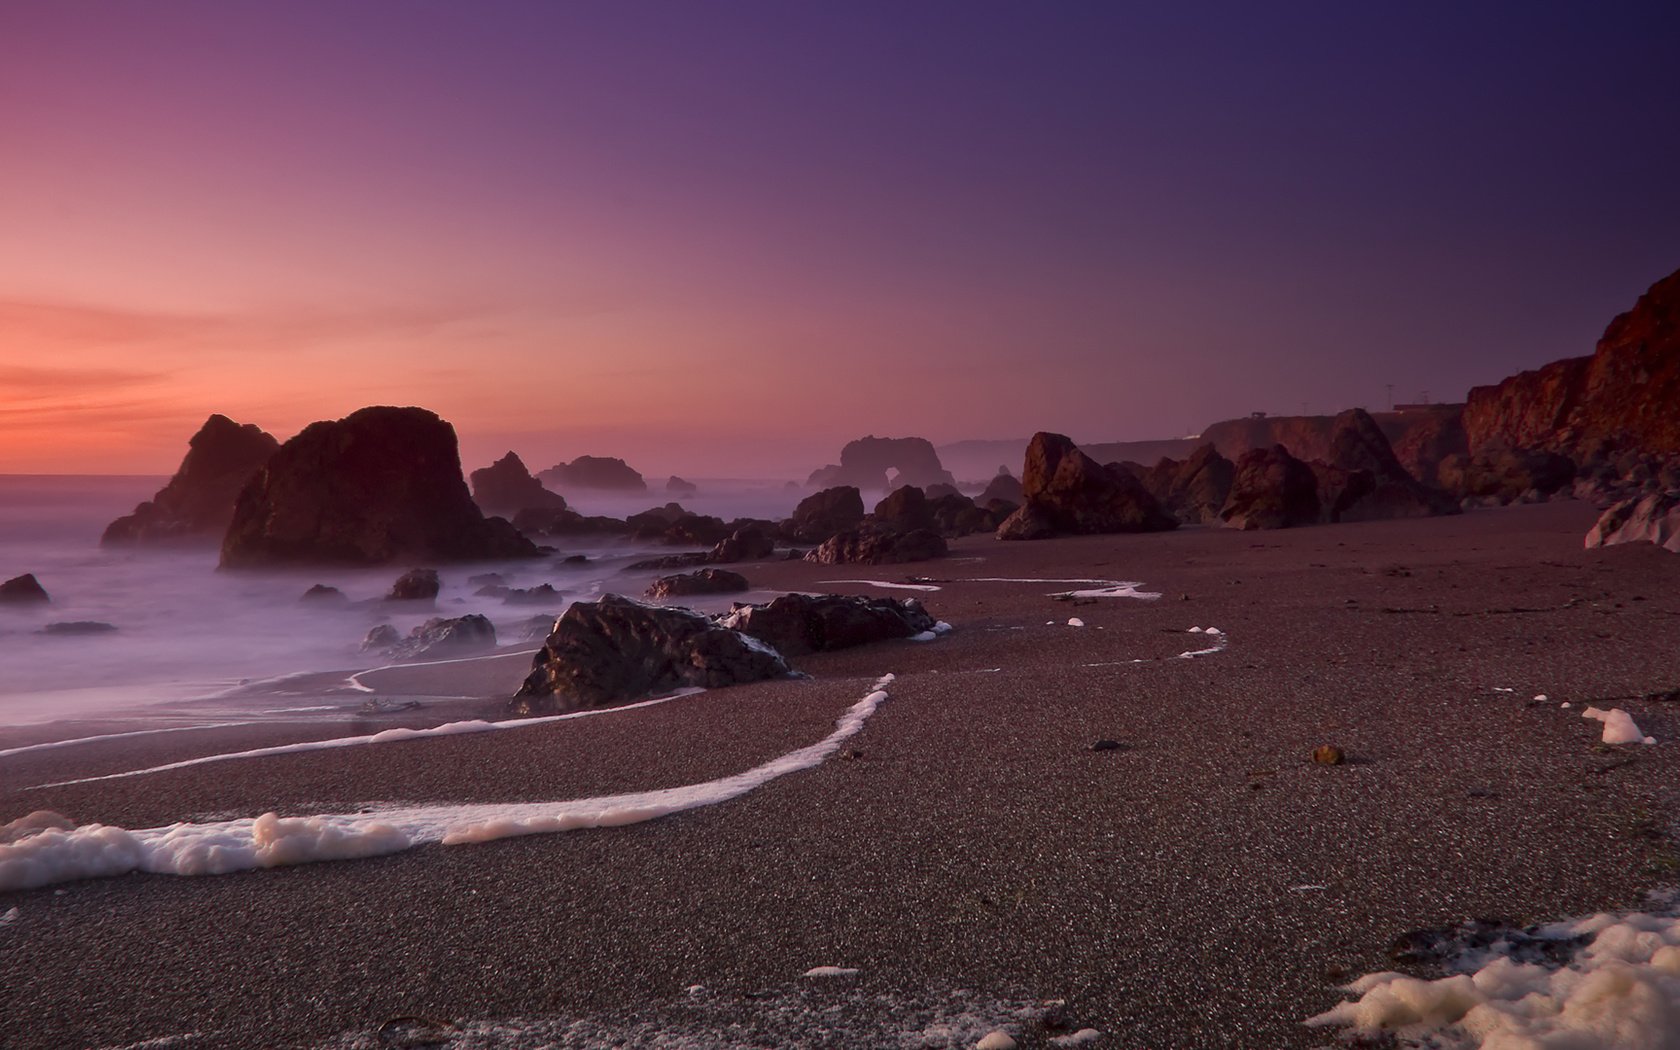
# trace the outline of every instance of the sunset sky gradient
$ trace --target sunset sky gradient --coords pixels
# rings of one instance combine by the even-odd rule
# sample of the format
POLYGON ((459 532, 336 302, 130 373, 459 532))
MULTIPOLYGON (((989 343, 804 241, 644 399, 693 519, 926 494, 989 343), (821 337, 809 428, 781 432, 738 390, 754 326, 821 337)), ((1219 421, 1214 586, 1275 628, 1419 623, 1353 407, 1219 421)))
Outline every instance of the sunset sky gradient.
POLYGON ((0 472, 170 472, 203 417, 216 410, 286 438, 308 422, 376 403, 426 405, 457 425, 469 469, 513 447, 535 468, 586 453, 624 456, 647 474, 802 477, 862 433, 1003 439, 1055 428, 1084 441, 1174 436, 1247 411, 1329 411, 1428 392, 1439 401, 1556 357, 1587 353, 1608 319, 1680 262, 1679 5, 1246 4, 259 3, 0 3, 0 472))

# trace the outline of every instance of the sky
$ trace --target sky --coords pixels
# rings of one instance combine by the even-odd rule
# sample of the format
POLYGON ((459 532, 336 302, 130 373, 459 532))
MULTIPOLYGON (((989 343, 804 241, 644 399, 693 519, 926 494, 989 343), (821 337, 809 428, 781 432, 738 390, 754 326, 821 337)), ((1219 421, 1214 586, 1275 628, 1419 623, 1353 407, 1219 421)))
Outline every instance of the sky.
POLYGON ((169 473, 212 411, 285 436, 368 404, 422 404, 455 423, 469 470, 513 448, 535 469, 583 454, 622 456, 649 475, 802 477, 854 437, 1017 438, 1048 428, 1087 442, 1179 436, 1247 412, 1324 412, 1429 396, 1438 401, 1556 358, 1589 353, 1609 319, 1680 264, 1679 4, 1241 3, 718 3, 110 2, 0 0, 0 472, 169 473))

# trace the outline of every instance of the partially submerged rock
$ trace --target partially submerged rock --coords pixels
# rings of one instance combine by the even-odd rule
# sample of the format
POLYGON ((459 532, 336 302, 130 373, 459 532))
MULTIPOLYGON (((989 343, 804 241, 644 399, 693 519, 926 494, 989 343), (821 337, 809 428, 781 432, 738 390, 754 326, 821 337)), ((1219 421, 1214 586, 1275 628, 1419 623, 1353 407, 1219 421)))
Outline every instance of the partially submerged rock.
POLYGON ((547 489, 530 472, 517 454, 510 450, 505 456, 488 467, 473 471, 470 480, 473 498, 485 512, 512 514, 527 508, 565 510, 567 505, 562 496, 547 489))
POLYGON ((546 714, 612 705, 691 686, 711 688, 787 676, 792 672, 779 652, 754 638, 684 609, 652 606, 614 595, 607 595, 597 602, 575 602, 556 622, 543 647, 533 659, 533 668, 509 706, 518 715, 546 714))
POLYGON ((852 596, 788 594, 761 605, 738 605, 718 622, 756 637, 786 655, 841 649, 879 641, 907 638, 934 630, 938 624, 917 600, 852 596))
POLYGON ((710 562, 723 564, 768 559, 774 554, 775 538, 766 530, 758 526, 748 526, 735 529, 729 536, 717 543, 709 556, 710 562))
POLYGON ((173 478, 149 500, 138 505, 132 513, 110 523, 100 540, 102 545, 167 542, 188 540, 215 541, 223 536, 233 516, 236 499, 245 485, 281 446, 276 439, 252 424, 241 425, 222 415, 212 414, 189 442, 189 449, 173 478))
POLYGON ((1622 501, 1606 510, 1585 537, 1584 546, 1589 549, 1626 543, 1650 543, 1672 552, 1680 553, 1680 491, 1670 491, 1622 501))
POLYGON ((748 580, 740 574, 726 570, 709 568, 690 573, 666 576, 655 580, 646 593, 648 598, 659 599, 699 595, 738 593, 749 589, 748 580))
POLYGON ((612 457, 586 456, 579 457, 568 463, 561 463, 539 473, 539 478, 562 489, 570 488, 641 492, 648 488, 643 476, 628 465, 624 460, 612 457))
POLYGON ((47 623, 41 632, 48 635, 79 636, 101 634, 117 631, 117 627, 111 623, 100 621, 66 621, 47 623))
POLYGON ((494 649, 497 643, 494 627, 486 617, 477 613, 455 618, 433 618, 414 628, 407 637, 392 648, 392 656, 410 659, 421 656, 440 655, 457 655, 494 649))
POLYGON ((222 546, 221 565, 228 569, 302 563, 383 564, 400 559, 437 562, 537 557, 540 551, 505 520, 485 517, 470 496, 462 475, 455 433, 449 423, 420 408, 375 407, 362 409, 341 420, 316 422, 280 447, 240 493, 222 546))
POLYGON ((315 603, 342 603, 348 601, 347 597, 339 588, 322 584, 317 584, 312 586, 300 597, 300 601, 315 603))
POLYGON ((668 493, 679 496, 691 496, 697 494, 699 490, 697 485, 678 476, 673 475, 668 478, 665 488, 668 493))
POLYGON ((40 604, 50 602, 50 596, 31 572, 9 579, 0 584, 0 604, 40 604))
POLYGON ((429 601, 435 599, 439 593, 441 585, 439 575, 435 569, 419 568, 406 572, 395 581, 386 597, 387 601, 429 601))

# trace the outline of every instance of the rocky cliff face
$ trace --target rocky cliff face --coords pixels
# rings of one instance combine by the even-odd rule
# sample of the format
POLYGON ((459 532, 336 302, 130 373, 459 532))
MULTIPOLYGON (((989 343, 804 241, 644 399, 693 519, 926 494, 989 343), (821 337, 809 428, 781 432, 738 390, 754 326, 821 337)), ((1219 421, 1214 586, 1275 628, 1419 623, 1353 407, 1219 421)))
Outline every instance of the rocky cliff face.
POLYGON ((1680 270, 1652 285, 1633 307, 1610 322, 1592 357, 1565 359, 1470 392, 1463 418, 1471 449, 1489 445, 1542 449, 1562 453, 1580 464, 1631 448, 1664 457, 1680 455, 1680 354, 1680 270))
POLYGON ((215 413, 189 441, 189 450, 172 479, 150 501, 138 505, 134 512, 109 524, 101 539, 103 546, 188 540, 215 541, 227 529, 239 491, 280 446, 276 439, 252 424, 242 425, 215 413))
POLYGON ((372 407, 359 410, 343 420, 315 422, 280 447, 240 493, 222 546, 221 565, 227 568, 309 563, 380 564, 399 559, 424 562, 485 560, 537 556, 538 550, 502 518, 485 518, 467 491, 453 428, 433 413, 419 408, 372 407))
MULTIPOLYGON (((1339 416, 1269 416, 1221 421, 1203 430, 1202 441, 1211 443, 1222 456, 1237 461, 1248 451, 1282 445, 1295 459, 1332 462, 1336 456, 1331 444, 1339 416)), ((1469 452, 1460 418, 1461 405, 1440 405, 1404 412, 1371 413, 1369 417, 1383 434, 1406 471, 1415 478, 1433 480, 1440 462, 1451 454, 1469 452)))

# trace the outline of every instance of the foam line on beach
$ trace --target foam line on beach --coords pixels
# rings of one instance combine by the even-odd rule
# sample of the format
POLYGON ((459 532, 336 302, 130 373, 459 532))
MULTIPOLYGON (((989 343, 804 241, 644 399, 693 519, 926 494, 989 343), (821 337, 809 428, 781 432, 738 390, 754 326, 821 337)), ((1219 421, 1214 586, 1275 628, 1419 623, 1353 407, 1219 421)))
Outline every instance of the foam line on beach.
POLYGON ((526 835, 633 824, 734 799, 784 775, 816 767, 860 731, 885 699, 894 676, 888 673, 840 716, 831 732, 821 740, 738 774, 696 784, 644 792, 551 802, 368 807, 367 811, 285 818, 272 811, 257 817, 205 823, 183 823, 138 830, 95 824, 63 828, 30 823, 31 818, 0 828, 0 891, 28 889, 84 878, 116 876, 136 871, 181 875, 209 875, 329 860, 355 859, 391 854, 425 844, 457 845, 526 835))
POLYGON ((1160 592, 1143 592, 1136 589, 1142 585, 1141 581, 1119 581, 1106 579, 1050 578, 973 578, 947 582, 982 583, 1065 584, 1087 585, 1077 589, 1052 593, 1052 597, 1085 598, 1128 598, 1142 600, 1155 600, 1161 597, 1160 592))
POLYGON ((940 586, 932 584, 912 583, 898 583, 874 580, 856 579, 842 579, 817 581, 822 584, 848 584, 865 585, 888 589, 907 590, 925 592, 937 592, 941 590, 940 586))
POLYGON ((631 704, 552 715, 492 722, 484 720, 463 720, 420 729, 398 727, 371 734, 334 738, 203 756, 140 769, 37 785, 24 790, 35 790, 138 776, 212 763, 368 745, 384 744, 456 735, 509 730, 647 708, 706 691, 698 686, 679 690, 669 695, 631 704))
POLYGON ((530 649, 498 653, 486 653, 473 656, 427 661, 408 662, 387 664, 354 673, 345 680, 345 684, 350 688, 360 692, 372 693, 377 690, 360 681, 361 676, 387 670, 439 666, 521 656, 530 656, 539 651, 541 647, 530 649))
POLYGON ((102 734, 39 743, 0 750, 0 758, 37 751, 149 735, 248 726, 259 723, 247 721, 209 723, 102 734))

